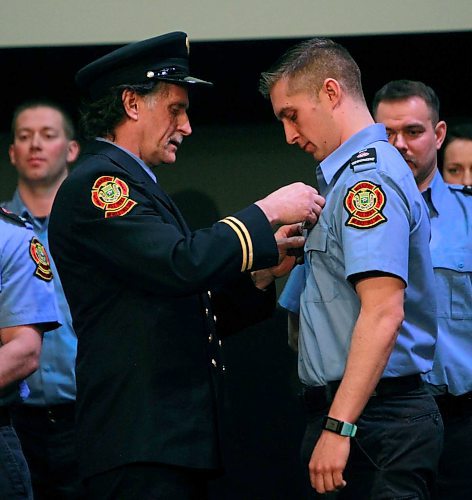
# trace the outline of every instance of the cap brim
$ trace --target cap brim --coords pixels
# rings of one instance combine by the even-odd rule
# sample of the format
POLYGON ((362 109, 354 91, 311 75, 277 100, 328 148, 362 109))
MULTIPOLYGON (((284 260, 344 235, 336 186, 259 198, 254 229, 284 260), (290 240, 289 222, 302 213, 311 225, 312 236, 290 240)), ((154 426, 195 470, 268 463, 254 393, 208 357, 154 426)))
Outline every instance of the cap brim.
POLYGON ((211 86, 215 85, 212 82, 206 81, 195 77, 189 76, 181 78, 177 78, 171 76, 167 77, 161 77, 154 79, 156 80, 163 81, 176 84, 177 85, 192 85, 211 86))

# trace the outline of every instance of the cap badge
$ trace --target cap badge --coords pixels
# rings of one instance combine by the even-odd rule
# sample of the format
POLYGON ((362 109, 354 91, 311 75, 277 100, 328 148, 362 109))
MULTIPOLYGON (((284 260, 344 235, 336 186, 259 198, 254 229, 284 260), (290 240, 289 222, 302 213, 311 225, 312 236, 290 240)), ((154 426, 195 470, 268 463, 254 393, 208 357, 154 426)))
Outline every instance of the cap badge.
POLYGON ((129 198, 129 189, 127 184, 117 177, 107 176, 100 176, 95 182, 92 188, 91 195, 92 203, 97 207, 105 212, 105 218, 120 216, 127 214, 138 203, 129 198))
POLYGON ((372 228, 388 220, 381 212, 386 202, 386 195, 380 186, 368 181, 360 181, 349 189, 344 199, 344 206, 350 216, 346 222, 346 226, 350 226, 362 229, 372 228))
POLYGON ((34 275, 41 279, 45 281, 51 281, 53 277, 53 274, 50 266, 50 262, 46 250, 40 241, 35 237, 33 237, 30 242, 30 255, 32 259, 36 265, 36 269, 34 275))

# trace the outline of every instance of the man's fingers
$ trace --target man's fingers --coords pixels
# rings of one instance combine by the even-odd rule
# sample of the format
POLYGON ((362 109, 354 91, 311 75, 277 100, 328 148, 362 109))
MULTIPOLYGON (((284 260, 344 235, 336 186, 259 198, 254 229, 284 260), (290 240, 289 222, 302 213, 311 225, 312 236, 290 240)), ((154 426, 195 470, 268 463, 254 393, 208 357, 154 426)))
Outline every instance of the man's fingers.
POLYGON ((347 483, 346 482, 343 478, 342 472, 338 471, 333 473, 333 478, 334 486, 336 490, 339 490, 345 487, 347 483))
POLYGON ((305 238, 301 236, 291 236, 293 237, 286 238, 282 238, 277 240, 277 245, 279 249, 283 249, 298 248, 303 247, 305 242, 305 238))

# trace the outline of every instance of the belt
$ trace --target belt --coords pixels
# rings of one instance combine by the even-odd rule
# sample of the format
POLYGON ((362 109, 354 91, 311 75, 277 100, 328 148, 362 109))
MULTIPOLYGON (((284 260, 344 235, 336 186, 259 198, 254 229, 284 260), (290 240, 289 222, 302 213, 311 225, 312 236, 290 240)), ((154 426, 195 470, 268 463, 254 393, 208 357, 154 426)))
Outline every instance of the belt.
POLYGON ((456 396, 449 393, 434 396, 437 404, 443 417, 458 417, 472 414, 472 391, 464 394, 456 396))
MULTIPOLYGON (((420 374, 414 374, 400 377, 386 378, 380 379, 371 397, 385 397, 403 394, 421 388, 424 384, 420 374)), ((314 410, 324 408, 330 405, 333 400, 341 381, 333 381, 324 386, 304 386, 302 393, 302 400, 309 408, 314 410)))
POLYGON ((1 406, 0 407, 0 427, 7 426, 11 425, 11 421, 9 407, 1 406))
POLYGON ((29 418, 41 418, 46 419, 53 423, 54 423, 58 420, 75 420, 75 402, 61 404, 48 406, 36 406, 24 404, 12 408, 12 412, 14 416, 29 418))

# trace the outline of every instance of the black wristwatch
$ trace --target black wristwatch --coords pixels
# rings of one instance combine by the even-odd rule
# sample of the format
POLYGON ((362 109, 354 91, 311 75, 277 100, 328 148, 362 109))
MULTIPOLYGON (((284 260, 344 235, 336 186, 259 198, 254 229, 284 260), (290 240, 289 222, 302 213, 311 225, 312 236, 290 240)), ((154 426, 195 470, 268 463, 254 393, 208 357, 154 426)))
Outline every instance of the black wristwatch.
POLYGON ((339 435, 349 437, 353 437, 356 435, 357 427, 356 425, 338 420, 328 416, 325 416, 323 422, 323 429, 328 430, 339 435))

